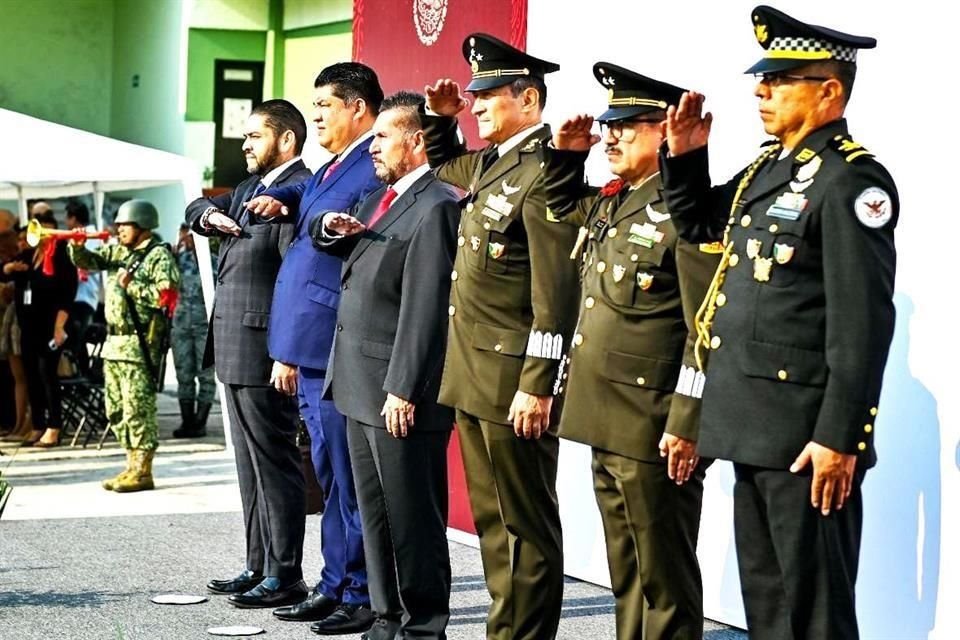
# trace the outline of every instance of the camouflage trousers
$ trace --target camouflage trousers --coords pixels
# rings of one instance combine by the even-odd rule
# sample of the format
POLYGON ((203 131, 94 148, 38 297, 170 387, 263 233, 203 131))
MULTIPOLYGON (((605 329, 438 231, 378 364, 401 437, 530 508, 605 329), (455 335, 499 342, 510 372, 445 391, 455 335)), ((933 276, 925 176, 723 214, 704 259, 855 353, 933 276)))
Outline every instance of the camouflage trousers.
POLYGON ((174 325, 171 335, 171 346, 178 385, 178 399, 212 404, 216 390, 213 367, 202 368, 202 364, 207 334, 207 324, 174 325))
POLYGON ((126 449, 156 450, 158 444, 158 435, 156 393, 156 386, 144 365, 136 362, 104 360, 105 402, 106 413, 110 426, 121 445, 126 449))

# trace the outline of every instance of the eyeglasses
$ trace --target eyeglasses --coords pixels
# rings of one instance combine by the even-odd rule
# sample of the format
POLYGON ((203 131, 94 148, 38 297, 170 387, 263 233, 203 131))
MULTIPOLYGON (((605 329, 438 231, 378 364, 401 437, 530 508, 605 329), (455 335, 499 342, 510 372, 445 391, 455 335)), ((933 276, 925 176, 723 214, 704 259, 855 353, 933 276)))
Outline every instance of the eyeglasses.
POLYGON ((813 76, 795 75, 777 72, 762 73, 754 74, 757 81, 770 87, 774 88, 788 83, 805 81, 818 82, 823 82, 832 79, 831 77, 813 76))
POLYGON ((649 124, 658 126, 664 121, 661 119, 647 119, 637 118, 601 123, 601 133, 604 137, 609 134, 614 139, 628 143, 633 141, 636 137, 638 130, 631 125, 638 124, 649 124))

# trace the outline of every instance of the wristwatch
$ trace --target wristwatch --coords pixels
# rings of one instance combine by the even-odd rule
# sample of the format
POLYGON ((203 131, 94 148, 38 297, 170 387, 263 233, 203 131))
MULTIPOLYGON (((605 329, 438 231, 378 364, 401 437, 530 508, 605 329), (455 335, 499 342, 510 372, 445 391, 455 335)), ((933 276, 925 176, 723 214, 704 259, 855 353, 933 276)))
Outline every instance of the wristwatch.
POLYGON ((209 207, 203 211, 199 219, 199 226, 204 230, 208 231, 212 229, 208 224, 208 218, 212 213, 221 211, 216 207, 209 207))

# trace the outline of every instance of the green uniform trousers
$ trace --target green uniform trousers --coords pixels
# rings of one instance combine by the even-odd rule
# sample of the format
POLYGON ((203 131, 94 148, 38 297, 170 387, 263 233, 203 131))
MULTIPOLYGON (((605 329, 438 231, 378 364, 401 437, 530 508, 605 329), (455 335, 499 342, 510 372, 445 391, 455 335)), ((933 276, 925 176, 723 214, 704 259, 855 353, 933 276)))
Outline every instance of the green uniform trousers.
POLYGON ((155 383, 144 365, 136 362, 104 360, 105 405, 107 418, 114 433, 123 448, 128 449, 155 450, 158 445, 158 433, 155 383))
POLYGON ((456 419, 474 522, 478 533, 486 584, 493 601, 488 614, 487 640, 550 640, 556 636, 561 610, 563 591, 563 563, 561 527, 556 490, 556 482, 559 441, 551 432, 536 440, 518 438, 510 425, 485 421, 457 409, 456 419))
POLYGON ((594 448, 592 456, 594 489, 604 528, 609 569, 615 601, 617 640, 699 640, 703 635, 702 583, 696 552, 706 465, 702 461, 688 482, 680 486, 668 478, 666 464, 640 461, 594 448))

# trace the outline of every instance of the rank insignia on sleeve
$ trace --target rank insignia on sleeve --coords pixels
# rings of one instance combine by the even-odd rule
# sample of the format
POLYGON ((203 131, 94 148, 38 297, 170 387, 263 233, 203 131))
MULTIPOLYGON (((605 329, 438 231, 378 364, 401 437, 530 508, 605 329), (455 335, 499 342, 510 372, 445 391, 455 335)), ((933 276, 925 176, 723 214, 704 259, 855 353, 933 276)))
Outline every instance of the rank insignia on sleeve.
POLYGON ((699 243, 699 251, 704 253, 713 254, 722 254, 724 251, 724 247, 721 241, 710 243, 699 243))
POLYGON ((892 218, 892 202, 888 193, 879 187, 868 187, 856 199, 854 207, 857 218, 864 225, 870 228, 881 228, 892 218))

